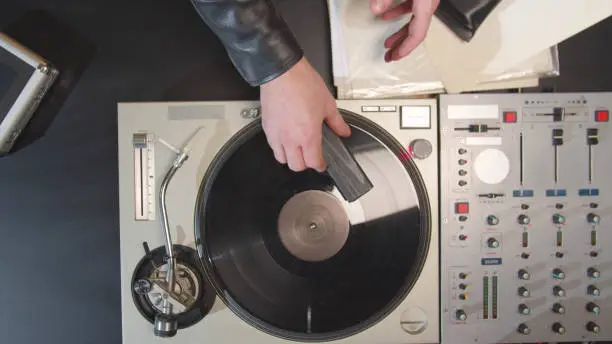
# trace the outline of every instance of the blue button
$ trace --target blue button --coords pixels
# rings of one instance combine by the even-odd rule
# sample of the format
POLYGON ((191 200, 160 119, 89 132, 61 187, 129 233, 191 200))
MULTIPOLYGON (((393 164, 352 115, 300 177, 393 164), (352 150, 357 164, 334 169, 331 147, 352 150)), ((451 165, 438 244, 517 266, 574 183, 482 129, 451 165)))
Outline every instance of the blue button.
POLYGON ((590 194, 590 190, 588 189, 579 189, 579 193, 578 191, 579 196, 589 196, 590 194))
POLYGON ((513 197, 533 197, 534 193, 534 191, 529 189, 525 190, 513 190, 513 197))
POLYGON ((591 189, 590 191, 590 195, 593 196, 599 196, 599 189, 591 189))
POLYGON ((549 197, 563 197, 567 196, 567 192, 566 189, 550 189, 546 190, 546 196, 549 197))
POLYGON ((564 197, 568 194, 567 193, 566 189, 558 189, 556 193, 556 196, 563 197, 564 197))
POLYGON ((502 263, 502 258, 482 258, 481 261, 481 265, 501 265, 502 263))

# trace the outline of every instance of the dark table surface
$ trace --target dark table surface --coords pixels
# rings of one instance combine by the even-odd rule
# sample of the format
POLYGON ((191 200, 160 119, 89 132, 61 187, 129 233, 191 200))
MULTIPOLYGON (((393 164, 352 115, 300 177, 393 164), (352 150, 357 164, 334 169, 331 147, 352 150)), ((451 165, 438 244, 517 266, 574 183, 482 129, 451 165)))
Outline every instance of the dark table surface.
MULTIPOLYGON (((0 159, 0 310, 0 343, 121 343, 121 328, 116 105, 122 101, 239 100, 258 98, 258 91, 243 82, 226 57, 223 47, 197 16, 188 0, 53 0, 3 0, 0 4, 0 26, 63 61, 65 72, 54 95, 55 99, 45 104, 45 121, 39 121, 46 130, 40 138, 31 142, 24 139, 16 153, 0 159), (64 28, 56 30, 44 28, 46 20, 38 20, 42 14, 64 28)), ((612 65, 608 63, 612 30, 612 20, 607 20, 560 44, 561 77, 543 81, 541 87, 558 91, 612 91, 612 65)), ((307 56, 327 81, 331 83, 331 63, 325 0, 278 0, 278 6, 303 46, 307 56)))

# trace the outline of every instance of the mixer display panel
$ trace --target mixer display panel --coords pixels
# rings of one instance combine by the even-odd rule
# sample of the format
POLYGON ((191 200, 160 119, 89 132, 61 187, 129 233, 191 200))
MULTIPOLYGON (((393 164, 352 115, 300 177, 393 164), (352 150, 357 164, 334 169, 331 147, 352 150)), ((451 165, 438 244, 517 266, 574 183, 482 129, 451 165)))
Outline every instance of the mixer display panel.
POLYGON ((609 122, 609 112, 612 107, 612 94, 595 93, 591 94, 548 94, 446 95, 440 97, 441 149, 441 211, 442 341, 456 343, 494 343, 593 341, 612 340, 612 247, 612 155, 612 129, 609 122))

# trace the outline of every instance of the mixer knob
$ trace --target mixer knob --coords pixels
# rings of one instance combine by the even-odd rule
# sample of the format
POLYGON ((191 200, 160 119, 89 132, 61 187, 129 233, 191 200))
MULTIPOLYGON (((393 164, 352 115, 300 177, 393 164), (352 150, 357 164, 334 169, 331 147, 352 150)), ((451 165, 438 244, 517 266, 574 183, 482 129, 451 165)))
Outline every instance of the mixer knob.
POLYGON ((492 226, 500 224, 499 223, 499 219, 495 216, 493 215, 489 215, 487 218, 487 224, 492 226))
POLYGON ((557 322, 553 324, 552 327, 553 332, 558 333, 556 334, 561 334, 561 335, 566 333, 566 329, 565 328, 561 323, 557 322))
POLYGON ((587 291, 588 295, 593 296, 599 296, 600 294, 600 289, 593 285, 589 285, 587 288, 587 291))
POLYGON ((587 323, 586 328, 588 331, 593 333, 596 334, 600 332, 600 327, 595 323, 591 321, 587 323))
POLYGON ((518 326, 518 332, 521 334, 525 335, 529 335, 531 332, 530 328, 525 324, 523 323, 518 326))
POLYGON ((564 314, 565 312, 565 308, 562 304, 558 303, 554 303, 552 309, 554 313, 560 314, 564 314))
POLYGON ((531 311, 529 307, 528 306, 524 304, 521 304, 518 306, 518 310, 520 314, 525 315, 529 315, 531 311))
POLYGON ((493 249, 499 248, 500 244, 498 240, 497 239, 492 237, 487 240, 487 244, 489 248, 495 248, 493 249))
POLYGON ((565 273, 559 268, 554 268, 552 274, 553 278, 563 280, 561 279, 565 279, 565 273))
POLYGON ((530 275, 528 271, 524 269, 520 269, 518 272, 518 278, 522 280, 528 280, 530 279, 530 275))
POLYGON ((518 288, 518 295, 522 297, 529 297, 530 295, 530 291, 525 287, 523 286, 518 288))
POLYGON ((600 308, 597 304, 593 302, 589 302, 586 306, 587 311, 594 314, 598 315, 600 311, 600 308))
POLYGON ((588 277, 593 279, 597 279, 600 277, 600 273, 596 268, 590 267, 592 268, 588 268, 587 273, 588 277))
POLYGON ((455 315, 457 320, 462 321, 466 321, 467 319, 467 314, 462 310, 457 310, 455 315))
POLYGON ((553 295, 559 297, 564 297, 566 294, 565 290, 561 287, 559 286, 555 286, 553 289, 553 295))
POLYGON ((467 278, 467 274, 463 272, 462 272, 458 274, 458 277, 461 279, 465 279, 467 278))
POLYGON ((520 225, 528 225, 530 223, 530 219, 529 216, 525 215, 526 214, 522 214, 518 216, 517 220, 520 225))
POLYGON ((464 290, 467 288, 467 285, 463 283, 461 283, 458 285, 459 289, 464 290))
POLYGON ((591 213, 589 213, 586 218, 587 218, 587 222, 594 225, 599 224, 600 220, 600 218, 597 214, 591 213))
POLYGON ((564 224, 565 222, 565 217, 563 215, 559 214, 555 214, 552 216, 552 220, 554 224, 564 224))

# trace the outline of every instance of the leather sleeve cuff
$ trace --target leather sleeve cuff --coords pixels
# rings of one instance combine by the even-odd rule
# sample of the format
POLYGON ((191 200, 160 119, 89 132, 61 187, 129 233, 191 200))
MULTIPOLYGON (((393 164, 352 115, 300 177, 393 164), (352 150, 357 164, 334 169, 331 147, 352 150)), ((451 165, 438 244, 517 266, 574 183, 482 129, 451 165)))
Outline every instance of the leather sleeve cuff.
POLYGON ((191 0, 195 8, 201 17, 220 39, 223 43, 232 62, 243 78, 252 86, 258 86, 274 79, 289 70, 303 57, 303 53, 297 41, 286 24, 278 14, 269 0, 191 0))

